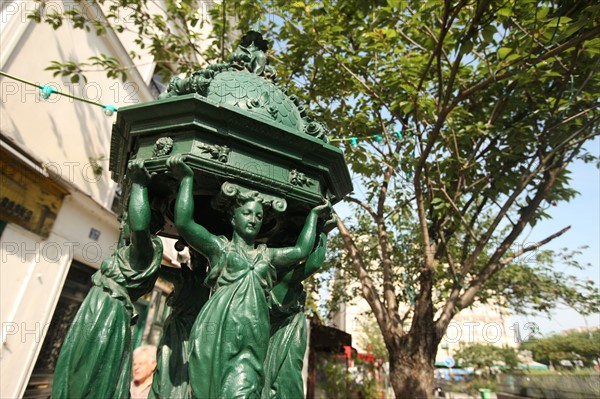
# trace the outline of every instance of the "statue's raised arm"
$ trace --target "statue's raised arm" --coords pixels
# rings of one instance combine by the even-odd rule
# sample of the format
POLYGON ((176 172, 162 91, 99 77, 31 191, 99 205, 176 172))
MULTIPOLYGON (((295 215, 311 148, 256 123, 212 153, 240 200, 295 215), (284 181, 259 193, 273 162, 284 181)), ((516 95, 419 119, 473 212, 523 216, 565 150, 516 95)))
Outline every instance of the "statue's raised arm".
POLYGON ((174 222, 177 229, 182 238, 184 238, 189 245, 212 261, 222 251, 222 244, 216 235, 211 234, 206 228, 195 222, 193 218, 194 212, 194 199, 193 192, 194 174, 191 168, 185 164, 183 156, 179 155, 174 155, 165 162, 170 171, 180 180, 180 187, 176 198, 175 207, 175 218, 174 222))
POLYGON ((129 162, 127 176, 132 182, 127 208, 122 221, 119 244, 113 254, 102 262, 100 269, 92 277, 92 287, 80 307, 66 336, 56 364, 52 389, 52 398, 88 398, 97 397, 124 398, 129 397, 133 343, 131 325, 136 316, 134 302, 153 289, 163 257, 163 243, 155 234, 163 228, 163 217, 151 209, 147 186, 150 179, 142 158, 129 162))
POLYGON ((133 268, 145 268, 151 262, 153 254, 153 246, 150 229, 151 221, 151 210, 148 197, 148 190, 147 186, 150 179, 150 176, 144 165, 144 159, 131 160, 128 166, 128 174, 132 183, 132 187, 130 193, 128 208, 128 223, 126 226, 129 230, 131 244, 130 249, 130 262, 133 268))
POLYGON ((284 267, 299 263, 308 257, 315 243, 317 222, 319 215, 323 214, 327 212, 331 212, 331 204, 327 200, 324 204, 316 206, 310 211, 303 228, 296 242, 296 246, 283 248, 274 248, 270 250, 271 263, 277 268, 284 267))

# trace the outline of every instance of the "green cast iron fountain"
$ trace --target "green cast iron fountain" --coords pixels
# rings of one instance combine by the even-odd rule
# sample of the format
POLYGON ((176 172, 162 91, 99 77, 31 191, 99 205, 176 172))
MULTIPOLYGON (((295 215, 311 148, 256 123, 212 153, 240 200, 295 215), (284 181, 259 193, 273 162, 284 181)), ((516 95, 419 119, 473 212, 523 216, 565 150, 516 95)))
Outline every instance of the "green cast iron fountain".
POLYGON ((166 329, 158 351, 158 364, 150 397, 237 398, 259 398, 297 397, 303 395, 301 371, 306 343, 306 323, 302 313, 305 295, 301 282, 317 270, 324 259, 327 234, 335 224, 330 208, 353 189, 342 151, 328 143, 324 125, 309 118, 303 105, 275 84, 275 71, 267 62, 267 44, 258 29, 249 31, 226 63, 211 65, 184 78, 174 77, 160 99, 119 109, 111 140, 110 167, 113 179, 122 185, 125 207, 119 248, 94 276, 95 294, 84 302, 75 320, 81 323, 71 328, 58 360, 53 397, 127 397, 131 363, 131 335, 128 328, 135 315, 130 303, 151 289, 160 272, 155 263, 162 249, 156 235, 179 239, 179 246, 189 245, 193 261, 180 272, 172 270, 165 272, 175 283, 174 317, 181 308, 183 317, 170 319, 172 328, 166 329), (87 331, 102 335, 104 326, 110 326, 111 338, 84 336, 87 331), (185 307, 186 298, 196 303, 185 307), (210 288, 210 298, 202 293, 210 288))

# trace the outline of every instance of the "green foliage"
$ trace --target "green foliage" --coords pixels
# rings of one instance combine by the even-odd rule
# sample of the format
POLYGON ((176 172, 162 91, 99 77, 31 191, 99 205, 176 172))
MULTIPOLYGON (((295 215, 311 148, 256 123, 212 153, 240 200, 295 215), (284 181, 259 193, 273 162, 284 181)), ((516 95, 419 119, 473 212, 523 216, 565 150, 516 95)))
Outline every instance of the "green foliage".
POLYGON ((354 176, 355 193, 347 199, 352 208, 352 218, 344 221, 345 230, 334 243, 329 265, 335 268, 331 302, 362 294, 370 304, 389 350, 406 358, 425 351, 409 345, 434 345, 455 313, 477 301, 486 302, 504 294, 511 306, 522 312, 546 312, 561 301, 587 313, 598 306, 597 284, 580 281, 558 270, 577 266, 573 252, 542 252, 539 248, 567 231, 551 232, 540 242, 522 245, 518 241, 549 214, 554 204, 572 199, 577 193, 570 187, 569 165, 574 159, 597 162, 597 155, 587 152, 584 144, 598 135, 600 82, 599 65, 600 7, 591 2, 485 1, 481 2, 391 1, 364 2, 356 0, 286 2, 282 1, 254 2, 240 0, 227 2, 231 8, 261 5, 270 36, 276 39, 271 56, 283 85, 305 100, 330 130, 330 138, 342 148, 354 176), (353 147, 348 138, 357 137, 358 145, 353 147))
POLYGON ((581 250, 571 251, 564 247, 561 251, 543 250, 532 252, 518 259, 492 278, 486 284, 487 289, 480 297, 481 299, 488 298, 492 294, 502 293, 511 308, 524 314, 542 312, 548 312, 559 303, 570 307, 585 315, 596 312, 600 305, 600 294, 597 289, 597 283, 592 280, 580 280, 575 277, 557 269, 555 265, 561 265, 562 270, 579 270, 591 265, 581 265, 577 260, 577 256, 581 254, 581 250))
POLYGON ((462 345, 455 355, 461 367, 474 367, 475 373, 482 372, 490 374, 492 367, 499 367, 511 369, 516 368, 519 363, 517 351, 513 348, 509 347, 500 347, 488 344, 472 344, 468 345, 462 345))
MULTIPOLYGON (((197 68, 199 64, 206 62, 201 53, 200 46, 201 42, 206 39, 200 30, 209 20, 212 3, 192 0, 179 1, 173 0, 165 0, 160 2, 147 0, 130 0, 126 1, 108 0, 75 0, 58 8, 44 0, 36 0, 37 6, 27 17, 39 23, 48 23, 53 29, 58 29, 67 24, 76 29, 80 29, 98 35, 104 35, 108 33, 125 34, 133 38, 136 49, 129 49, 132 64, 151 54, 153 60, 170 71, 174 68, 181 72, 188 72, 197 68)), ((59 75, 69 77, 74 83, 85 79, 85 72, 104 70, 109 78, 126 80, 130 65, 123 65, 124 60, 118 60, 101 53, 99 56, 91 56, 87 61, 65 60, 55 60, 48 69, 59 75)))
POLYGON ((375 321, 370 317, 365 317, 360 319, 358 323, 364 336, 360 336, 358 342, 361 347, 368 348, 375 358, 376 359, 381 359, 385 362, 388 358, 388 355, 384 340, 380 330, 375 321))
POLYGON ((556 367, 560 367, 560 360, 578 361, 583 361, 584 366, 591 367, 600 359, 600 329, 595 329, 594 331, 586 332, 572 332, 565 335, 555 335, 545 338, 538 338, 529 340, 522 343, 521 347, 532 352, 534 360, 547 365, 551 362, 556 367))
MULTIPOLYGON (((591 1, 492 0, 447 2, 375 0, 270 1, 230 0, 210 11, 214 25, 211 48, 201 57, 197 44, 200 37, 195 28, 208 21, 197 1, 166 0, 162 11, 154 9, 155 1, 98 1, 85 3, 103 9, 104 18, 91 18, 86 7, 74 7, 61 15, 37 12, 30 17, 58 28, 67 21, 76 27, 102 34, 109 30, 134 33, 140 53, 148 51, 158 62, 184 73, 206 59, 224 59, 238 34, 233 28, 236 23, 243 30, 260 18, 272 46, 269 57, 277 69, 281 85, 304 100, 330 130, 330 138, 343 149, 354 176, 355 194, 346 199, 352 208, 352 219, 343 221, 342 235, 332 242, 333 254, 329 263, 344 280, 332 294, 337 299, 361 293, 369 302, 388 348, 406 360, 427 354, 432 368, 435 351, 424 351, 423 346, 437 344, 453 315, 473 303, 504 295, 520 311, 545 312, 560 300, 586 313, 598 306, 597 286, 555 271, 552 266, 574 266, 572 254, 539 251, 540 247, 567 231, 551 232, 540 242, 522 245, 518 241, 550 214, 554 204, 571 200, 577 193, 570 186, 570 165, 575 159, 596 163, 599 157, 585 150, 585 144, 599 135, 600 107, 600 6, 591 1), (356 285, 355 293, 340 292, 356 285), (127 23, 118 18, 129 11, 127 23), (358 146, 351 146, 350 137, 356 137, 358 146)), ((77 76, 90 66, 106 68, 115 78, 126 72, 104 55, 81 64, 66 59, 49 66, 56 74, 77 76)), ((133 61, 141 56, 133 51, 133 61)))
MULTIPOLYGON (((565 231, 550 235, 547 240, 518 248, 518 239, 548 215, 553 204, 574 198, 568 166, 577 157, 593 163, 597 156, 586 151, 583 144, 597 135, 600 116, 597 105, 600 85, 598 66, 599 6, 584 2, 558 5, 534 1, 444 2, 369 2, 347 1, 261 2, 270 34, 278 40, 272 55, 284 86, 305 99, 331 130, 331 136, 344 150, 355 179, 355 195, 347 199, 353 206, 353 219, 345 221, 351 240, 342 241, 336 262, 344 268, 344 279, 356 279, 361 269, 370 275, 371 307, 385 309, 378 320, 398 323, 415 317, 413 303, 422 291, 434 286, 439 294, 429 296, 436 310, 445 309, 449 317, 476 300, 485 301, 498 294, 510 294, 509 299, 519 310, 548 311, 558 300, 590 310, 597 305, 596 285, 553 272, 552 265, 569 265, 573 258, 558 256, 528 263, 519 261, 565 231), (406 304, 407 313, 383 315, 398 308, 390 299, 406 304), (350 146, 349 137, 358 137, 358 147, 350 146), (384 138, 380 143, 372 137, 377 133, 384 138), (432 269, 431 279, 422 273, 432 269)), ((230 6, 246 7, 248 1, 231 1, 230 6)))
POLYGON ((89 62, 85 62, 77 63, 70 61, 61 62, 57 61, 52 61, 50 66, 44 69, 53 71, 53 76, 69 77, 70 81, 73 83, 78 83, 81 79, 85 83, 87 83, 87 79, 84 73, 86 69, 94 67, 102 70, 106 70, 107 76, 110 78, 116 79, 120 78, 124 82, 127 78, 127 74, 120 66, 119 61, 115 58, 102 54, 98 57, 96 56, 90 57, 89 62))
POLYGON ((321 382, 320 386, 324 391, 327 398, 338 399, 345 399, 348 391, 348 387, 352 384, 351 378, 346 371, 346 365, 337 360, 335 356, 331 356, 327 357, 320 358, 319 367, 323 373, 325 378, 321 382))
POLYGON ((99 155, 101 156, 92 157, 88 157, 88 160, 91 167, 93 173, 95 177, 98 177, 102 175, 104 169, 102 165, 101 166, 101 162, 106 161, 106 157, 103 155, 99 155))
POLYGON ((324 377, 318 382, 318 387, 324 391, 326 398, 335 399, 359 398, 370 399, 375 399, 379 398, 379 391, 377 382, 372 375, 366 375, 365 371, 373 366, 364 362, 359 359, 354 359, 356 369, 356 373, 362 374, 361 378, 357 380, 356 376, 348 370, 345 360, 339 358, 333 355, 321 355, 319 359, 319 369, 324 377))

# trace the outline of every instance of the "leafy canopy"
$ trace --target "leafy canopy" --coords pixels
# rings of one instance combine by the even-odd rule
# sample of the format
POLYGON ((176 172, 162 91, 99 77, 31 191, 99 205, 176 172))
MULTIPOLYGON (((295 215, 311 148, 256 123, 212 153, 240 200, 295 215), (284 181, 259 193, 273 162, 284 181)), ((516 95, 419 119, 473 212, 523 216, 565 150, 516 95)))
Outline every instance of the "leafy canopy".
POLYGON ((575 331, 562 335, 554 335, 549 337, 533 339, 523 342, 522 348, 531 351, 534 360, 549 365, 551 361, 555 367, 559 367, 562 360, 574 361, 578 360, 583 362, 584 366, 589 367, 594 366, 600 357, 600 330, 596 329, 592 331, 575 331))
POLYGON ((474 343, 476 344, 462 345, 455 355, 458 360, 460 367, 473 367, 475 372, 490 372, 493 367, 499 367, 513 369, 517 367, 519 363, 518 354, 514 348, 508 347, 500 347, 488 344, 474 343))

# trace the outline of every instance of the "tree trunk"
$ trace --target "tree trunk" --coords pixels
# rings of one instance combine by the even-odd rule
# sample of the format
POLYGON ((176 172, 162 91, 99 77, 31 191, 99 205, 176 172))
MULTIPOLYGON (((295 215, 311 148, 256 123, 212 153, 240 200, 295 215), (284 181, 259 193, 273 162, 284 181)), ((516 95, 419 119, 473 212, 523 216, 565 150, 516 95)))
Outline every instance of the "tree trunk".
MULTIPOLYGON (((432 297, 433 277, 432 267, 428 267, 421 272, 419 280, 420 291, 415 303, 413 318, 410 329, 406 334, 399 336, 384 335, 389 355, 390 369, 390 378, 397 399, 429 399, 433 397, 433 371, 437 348, 441 338, 434 322, 434 313, 432 297)), ((425 263, 431 263, 432 259, 425 263)))
POLYGON ((433 369, 435 357, 435 352, 432 358, 423 352, 419 351, 406 358, 402 353, 394 355, 390 353, 390 381, 392 385, 397 399, 430 399, 433 395, 433 369))

